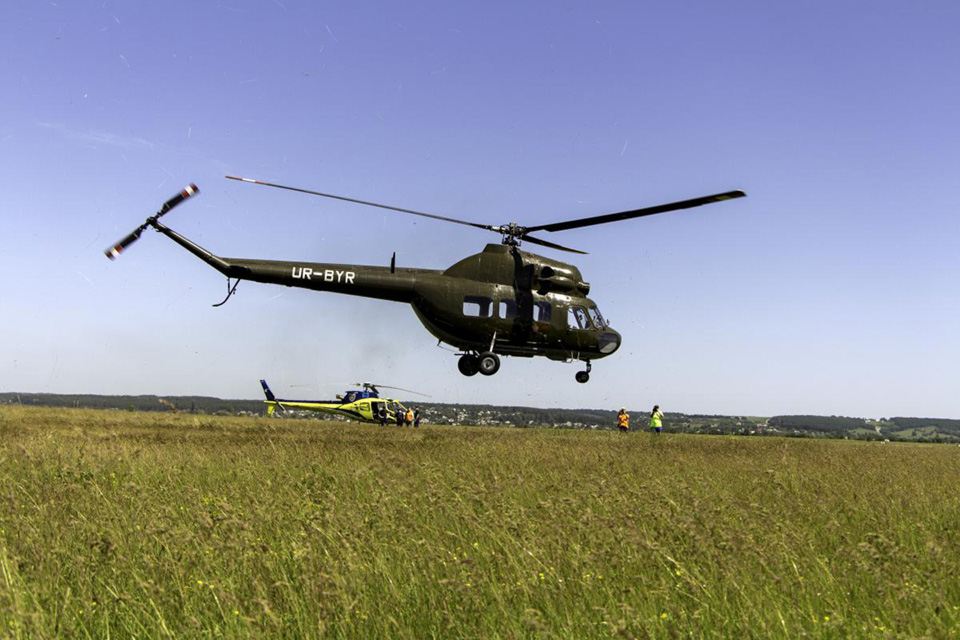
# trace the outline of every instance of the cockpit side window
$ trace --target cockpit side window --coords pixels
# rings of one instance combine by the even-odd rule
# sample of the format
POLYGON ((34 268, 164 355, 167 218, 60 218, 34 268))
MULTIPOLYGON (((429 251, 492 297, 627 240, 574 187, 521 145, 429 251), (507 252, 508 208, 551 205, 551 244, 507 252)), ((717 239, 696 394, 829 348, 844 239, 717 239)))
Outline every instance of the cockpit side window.
POLYGON ((535 320, 539 322, 550 323, 552 315, 551 310, 552 308, 550 302, 544 301, 539 301, 535 303, 535 320))
POLYGON ((584 330, 592 328, 591 326, 586 309, 578 306, 568 308, 568 326, 571 328, 584 330))
POLYGON ((473 317, 490 317, 491 313, 492 299, 484 296, 464 296, 463 303, 463 315, 473 317))

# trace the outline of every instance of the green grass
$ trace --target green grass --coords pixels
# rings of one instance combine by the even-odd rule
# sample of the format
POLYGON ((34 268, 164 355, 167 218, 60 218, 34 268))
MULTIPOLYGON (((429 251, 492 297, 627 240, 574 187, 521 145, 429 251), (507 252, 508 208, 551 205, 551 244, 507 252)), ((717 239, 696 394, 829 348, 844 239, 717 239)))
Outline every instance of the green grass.
POLYGON ((960 634, 960 449, 954 446, 820 440, 428 426, 419 430, 324 422, 12 407, 0 408, 0 629, 7 637, 389 637, 393 638, 564 637, 942 637, 960 634))

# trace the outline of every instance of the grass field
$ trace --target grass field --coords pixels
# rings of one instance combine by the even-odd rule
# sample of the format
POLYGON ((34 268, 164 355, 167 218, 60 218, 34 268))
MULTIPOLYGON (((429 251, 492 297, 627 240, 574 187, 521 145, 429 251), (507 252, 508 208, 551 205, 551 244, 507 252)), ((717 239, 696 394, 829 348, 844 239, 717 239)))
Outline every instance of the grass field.
POLYGON ((352 424, 128 412, 4 407, 0 409, 0 634, 9 637, 372 637, 411 638, 502 637, 947 637, 960 634, 960 447, 944 445, 915 445, 813 440, 427 426, 418 430, 352 424))

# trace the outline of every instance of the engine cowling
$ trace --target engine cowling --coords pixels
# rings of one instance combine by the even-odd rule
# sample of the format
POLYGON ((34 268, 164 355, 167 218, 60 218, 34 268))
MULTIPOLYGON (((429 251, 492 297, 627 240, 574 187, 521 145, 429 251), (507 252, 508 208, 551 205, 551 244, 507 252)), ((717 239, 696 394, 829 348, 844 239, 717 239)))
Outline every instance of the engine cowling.
POLYGON ((588 295, 590 288, 590 284, 574 278, 572 272, 566 270, 562 270, 549 266, 543 266, 539 271, 537 275, 537 281, 541 292, 553 291, 564 292, 578 291, 583 295, 588 295))

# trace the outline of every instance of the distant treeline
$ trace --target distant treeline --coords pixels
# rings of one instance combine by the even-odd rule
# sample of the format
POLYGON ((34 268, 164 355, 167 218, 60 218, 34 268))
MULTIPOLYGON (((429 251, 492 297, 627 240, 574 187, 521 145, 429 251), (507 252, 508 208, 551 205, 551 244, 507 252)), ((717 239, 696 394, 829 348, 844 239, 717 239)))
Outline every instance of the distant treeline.
POLYGON ((902 428, 915 428, 934 427, 941 431, 960 436, 960 420, 954 419, 930 418, 896 417, 888 419, 896 426, 902 428))
POLYGON ((55 407, 70 407, 100 409, 118 409, 136 411, 169 411, 173 409, 184 412, 210 414, 222 413, 261 412, 264 406, 261 401, 251 400, 225 400, 213 397, 197 396, 171 396, 165 397, 153 395, 120 396, 84 394, 9 393, 8 393, 0 393, 0 403, 55 407))
POLYGON ((768 426, 786 429, 795 429, 814 430, 832 432, 840 432, 852 429, 863 428, 869 428, 870 426, 865 419, 837 416, 791 415, 773 416, 768 421, 768 426))

